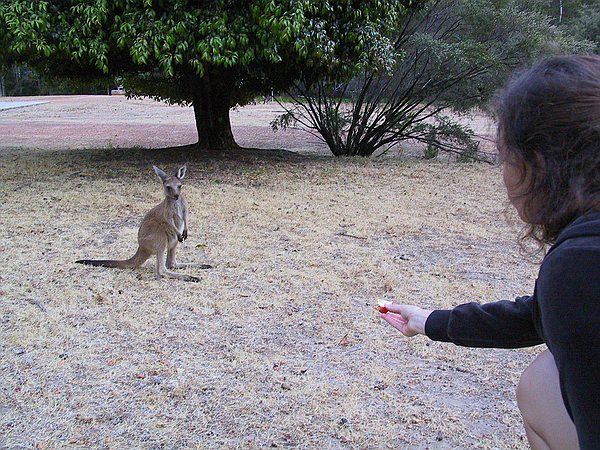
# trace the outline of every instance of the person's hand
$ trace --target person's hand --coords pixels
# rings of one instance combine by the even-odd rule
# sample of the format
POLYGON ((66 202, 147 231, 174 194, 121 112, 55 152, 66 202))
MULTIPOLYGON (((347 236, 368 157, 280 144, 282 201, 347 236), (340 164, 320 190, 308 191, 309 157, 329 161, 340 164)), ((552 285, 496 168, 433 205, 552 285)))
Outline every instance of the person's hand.
POLYGON ((425 335, 425 324, 427 319, 432 312, 431 310, 427 310, 411 305, 402 305, 386 302, 385 307, 390 311, 379 316, 407 337, 411 337, 420 334, 425 335))

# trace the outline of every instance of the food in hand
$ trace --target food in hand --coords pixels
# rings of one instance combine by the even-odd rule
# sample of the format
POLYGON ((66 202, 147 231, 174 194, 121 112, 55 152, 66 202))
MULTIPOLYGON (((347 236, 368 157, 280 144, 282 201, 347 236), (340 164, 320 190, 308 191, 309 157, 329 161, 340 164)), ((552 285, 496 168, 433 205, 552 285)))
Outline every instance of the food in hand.
POLYGON ((388 303, 387 301, 383 300, 379 300, 378 303, 377 308, 380 313, 385 314, 389 312, 389 311, 386 306, 388 303))

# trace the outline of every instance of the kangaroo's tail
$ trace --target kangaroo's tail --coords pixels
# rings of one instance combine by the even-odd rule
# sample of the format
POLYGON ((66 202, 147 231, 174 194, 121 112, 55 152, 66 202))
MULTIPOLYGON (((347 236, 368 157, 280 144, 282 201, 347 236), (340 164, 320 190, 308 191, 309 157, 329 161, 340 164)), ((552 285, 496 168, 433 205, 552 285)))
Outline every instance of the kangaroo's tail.
POLYGON ((138 247, 136 253, 130 258, 126 260, 79 260, 75 261, 76 263, 94 266, 98 266, 112 268, 133 268, 138 267, 144 263, 148 259, 150 255, 138 247))

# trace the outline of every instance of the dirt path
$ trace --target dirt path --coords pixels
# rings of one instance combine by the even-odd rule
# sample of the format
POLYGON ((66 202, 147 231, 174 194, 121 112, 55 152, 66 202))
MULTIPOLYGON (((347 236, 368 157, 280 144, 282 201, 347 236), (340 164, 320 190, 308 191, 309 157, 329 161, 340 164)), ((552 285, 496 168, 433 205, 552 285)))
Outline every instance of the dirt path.
MULTIPOLYGON (((171 106, 148 99, 132 99, 116 96, 68 96, 4 98, 10 101, 45 101, 49 103, 29 107, 0 111, 0 149, 18 147, 52 149, 77 148, 160 148, 192 144, 197 141, 193 111, 188 107, 171 106)), ((325 150, 324 144, 308 134, 299 130, 286 130, 275 133, 269 129, 269 122, 284 111, 274 102, 266 104, 258 104, 232 111, 231 118, 235 138, 241 146, 248 147, 299 150, 306 152, 325 150)))

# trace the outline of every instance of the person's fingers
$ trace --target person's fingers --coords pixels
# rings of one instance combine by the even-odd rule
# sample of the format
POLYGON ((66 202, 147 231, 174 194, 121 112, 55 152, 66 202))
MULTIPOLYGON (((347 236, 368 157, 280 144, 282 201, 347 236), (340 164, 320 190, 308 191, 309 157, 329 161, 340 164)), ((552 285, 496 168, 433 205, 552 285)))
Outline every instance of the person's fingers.
POLYGON ((393 327, 404 334, 407 330, 408 322, 399 315, 391 313, 387 313, 385 314, 381 314, 380 317, 387 322, 393 327))
POLYGON ((385 308, 392 312, 399 314, 406 314, 406 306, 408 305, 397 304, 390 302, 385 302, 384 307, 385 305, 385 308))
POLYGON ((393 324, 406 324, 407 320, 402 317, 401 315, 393 313, 386 313, 384 314, 380 314, 380 317, 388 322, 388 323, 393 324))
POLYGON ((419 313, 423 311, 420 308, 409 305, 399 305, 389 304, 393 308, 388 308, 388 305, 384 306, 390 311, 388 313, 382 314, 379 316, 404 335, 411 338, 417 334, 424 334, 424 332, 420 330, 418 323, 419 313), (392 312, 392 309, 394 309, 399 312, 392 312))
POLYGON ((397 313, 401 313, 400 312, 402 309, 402 305, 399 305, 395 303, 389 302, 384 302, 383 305, 384 306, 390 311, 397 313))
POLYGON ((383 314, 385 315, 381 315, 381 318, 386 321, 390 325, 397 330, 401 332, 403 328, 403 324, 387 316, 389 316, 389 314, 383 314))

